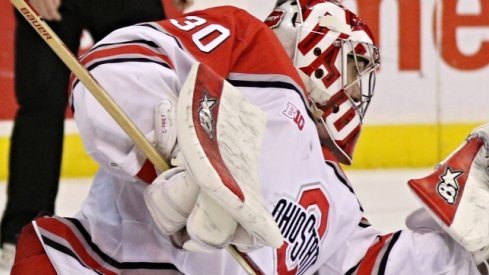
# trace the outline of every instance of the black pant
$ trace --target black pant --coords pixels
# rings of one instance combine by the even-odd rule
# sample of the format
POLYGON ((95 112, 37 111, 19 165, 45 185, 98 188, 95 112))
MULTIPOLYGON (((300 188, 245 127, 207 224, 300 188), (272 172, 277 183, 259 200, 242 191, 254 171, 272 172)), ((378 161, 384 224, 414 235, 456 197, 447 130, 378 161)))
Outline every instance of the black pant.
MULTIPOLYGON (((64 120, 68 96, 67 89, 70 72, 67 68, 26 21, 16 12, 15 47, 15 92, 19 108, 16 114, 10 145, 9 172, 7 191, 8 198, 6 208, 2 218, 0 232, 0 243, 15 243, 21 228, 42 212, 54 213, 56 195, 58 190, 63 142, 64 120)), ((83 29, 88 30, 96 42, 115 29, 141 22, 162 20, 164 16, 161 0, 63 0, 60 9, 62 21, 48 23, 74 54, 78 52, 81 33, 83 29)))

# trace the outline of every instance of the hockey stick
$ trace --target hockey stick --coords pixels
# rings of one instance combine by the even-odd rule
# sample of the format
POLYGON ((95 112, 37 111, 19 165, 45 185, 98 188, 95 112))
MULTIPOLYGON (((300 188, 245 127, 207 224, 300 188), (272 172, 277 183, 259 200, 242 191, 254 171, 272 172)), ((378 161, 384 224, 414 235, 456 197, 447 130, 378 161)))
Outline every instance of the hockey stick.
POLYGON ((10 0, 16 8, 25 18, 64 63, 78 78, 86 87, 97 100, 114 119, 135 143, 138 148, 142 151, 160 172, 170 169, 168 165, 155 149, 110 96, 98 83, 84 67, 79 63, 77 59, 54 32, 28 4, 23 0, 10 0))
MULTIPOLYGON (((153 164, 158 171, 162 172, 169 169, 169 165, 160 155, 155 148, 144 136, 131 120, 110 96, 86 69, 71 52, 56 34, 44 21, 30 5, 23 0, 12 0, 10 1, 56 54, 70 70, 85 86, 96 99, 120 126, 132 140, 135 144, 153 164)), ((248 274, 264 274, 252 261, 247 255, 238 251, 235 246, 230 245, 225 248, 248 274)))

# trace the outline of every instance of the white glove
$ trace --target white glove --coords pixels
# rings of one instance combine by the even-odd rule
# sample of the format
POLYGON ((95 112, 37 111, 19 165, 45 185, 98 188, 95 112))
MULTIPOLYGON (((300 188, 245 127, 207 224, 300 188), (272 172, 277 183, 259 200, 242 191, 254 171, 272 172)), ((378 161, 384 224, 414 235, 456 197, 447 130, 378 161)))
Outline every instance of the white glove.
POLYGON ((176 167, 168 170, 160 175, 148 186, 144 192, 144 198, 149 211, 160 231, 166 235, 171 235, 185 227, 187 219, 195 205, 199 191, 199 187, 188 178, 184 168, 176 167))
POLYGON ((437 167, 433 173, 423 179, 409 180, 409 186, 435 220, 446 231, 457 241, 469 251, 475 254, 482 249, 486 252, 489 245, 489 142, 489 123, 474 130, 464 143, 437 167))
POLYGON ((185 159, 187 169, 195 176, 194 180, 207 195, 212 198, 227 212, 234 217, 250 236, 260 244, 277 248, 283 244, 283 237, 273 217, 268 209, 262 190, 259 176, 259 167, 262 139, 266 131, 267 119, 266 115, 262 110, 247 99, 242 93, 205 65, 196 63, 192 68, 179 94, 177 112, 177 134, 180 150, 185 159))
MULTIPOLYGON (((199 191, 199 187, 186 176, 185 168, 177 166, 166 171, 158 176, 144 192, 144 198, 148 208, 156 224, 161 232, 167 235, 173 234, 184 227, 188 217, 196 202, 199 191)), ((164 99, 155 107, 153 120, 155 146, 159 153, 166 159, 171 159, 178 154, 178 147, 176 142, 175 99, 164 99)), ((171 161, 179 162, 175 159, 171 161)))
POLYGON ((189 250, 200 251, 206 251, 216 247, 221 248, 228 244, 237 226, 237 221, 205 194, 200 194, 200 188, 195 183, 185 169, 186 163, 176 144, 175 104, 169 99, 165 99, 157 105, 154 112, 155 146, 162 156, 167 159, 174 157, 171 162, 175 167, 159 175, 144 192, 144 198, 148 209, 160 231, 166 235, 171 235, 176 244, 189 250), (192 212, 188 224, 187 220, 192 212))
MULTIPOLYGON (((147 207, 158 228, 163 234, 171 236, 176 245, 190 251, 209 251, 222 248, 230 244, 236 245, 239 250, 244 252, 261 247, 261 243, 253 237, 225 210, 204 192, 202 192, 184 168, 180 167, 175 167, 159 175, 145 190, 144 197, 147 207)), ((179 153, 177 160, 183 156, 179 153)), ((173 163, 179 162, 175 159, 173 163)))
POLYGON ((174 235, 174 239, 179 239, 184 248, 198 251, 224 247, 234 242, 241 249, 246 250, 266 245, 278 248, 283 244, 283 238, 278 227, 266 206, 260 186, 258 171, 259 156, 261 141, 266 126, 266 116, 259 108, 251 103, 234 87, 215 74, 207 66, 197 63, 193 67, 179 94, 177 116, 172 105, 160 104, 157 114, 168 114, 172 121, 177 121, 178 127, 170 127, 169 132, 157 130, 157 143, 164 154, 176 155, 171 164, 182 169, 160 175, 145 192, 144 197, 148 208, 159 229, 165 234, 174 235), (172 135, 166 135, 176 128, 179 150, 173 149, 172 135), (214 85, 220 82, 225 85, 214 85), (215 111, 220 112, 217 118, 215 111))
POLYGON ((216 248, 222 248, 230 244, 236 246, 240 251, 245 252, 259 248, 264 245, 252 235, 242 226, 238 222, 234 217, 209 196, 205 192, 201 192, 197 200, 196 204, 187 221, 186 230, 189 237, 189 240, 182 244, 182 248, 192 251, 210 251, 216 248))

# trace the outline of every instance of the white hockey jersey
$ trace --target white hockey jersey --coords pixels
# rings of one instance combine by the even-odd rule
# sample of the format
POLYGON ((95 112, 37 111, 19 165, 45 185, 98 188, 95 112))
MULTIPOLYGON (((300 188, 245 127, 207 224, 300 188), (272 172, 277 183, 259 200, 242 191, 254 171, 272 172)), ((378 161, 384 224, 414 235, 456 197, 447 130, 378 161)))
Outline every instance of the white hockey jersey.
MULTIPOLYGON (((95 45, 81 60, 94 76, 135 123, 149 140, 154 141, 153 115, 154 107, 164 99, 176 104, 178 94, 189 70, 196 61, 204 63, 229 81, 266 113, 268 121, 260 155, 259 173, 262 190, 268 206, 286 241, 280 249, 262 248, 249 255, 265 274, 378 274, 408 274, 399 269, 399 263, 393 265, 388 260, 395 244, 404 237, 406 245, 398 249, 397 256, 406 254, 415 241, 409 241, 414 232, 398 232, 382 236, 363 219, 363 211, 345 175, 334 162, 324 162, 315 124, 308 114, 304 87, 292 63, 271 31, 263 24, 242 10, 230 7, 220 7, 185 15, 180 18, 141 24, 117 30, 95 45)), ((72 79, 72 104, 77 124, 87 151, 101 166, 88 196, 75 218, 50 217, 36 220, 35 227, 53 264, 60 274, 160 274, 173 269, 185 274, 246 274, 243 270, 225 250, 208 253, 192 253, 176 248, 167 237, 159 233, 146 208, 143 198, 143 191, 156 175, 151 163, 135 148, 134 144, 79 81, 72 79)), ((412 263, 413 256, 401 263, 409 265, 407 272, 416 271, 418 267, 412 263)), ((451 247, 445 263, 449 262, 460 249, 451 247)))

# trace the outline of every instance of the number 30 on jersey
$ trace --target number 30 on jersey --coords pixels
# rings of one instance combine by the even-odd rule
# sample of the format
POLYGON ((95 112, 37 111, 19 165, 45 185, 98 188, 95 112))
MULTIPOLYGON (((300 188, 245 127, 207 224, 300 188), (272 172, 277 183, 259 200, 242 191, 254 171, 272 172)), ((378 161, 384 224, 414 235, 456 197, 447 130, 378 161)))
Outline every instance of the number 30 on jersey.
MULTIPOLYGON (((230 31, 226 28, 221 25, 217 24, 209 24, 192 34, 192 40, 197 47, 202 51, 206 53, 210 52, 226 40, 230 35, 230 31), (204 43, 204 39, 208 37, 214 37, 206 43, 204 43)), ((171 24, 183 31, 190 31, 199 26, 206 24, 207 22, 205 19, 197 16, 185 16, 182 21, 175 19, 170 20, 171 24)))

